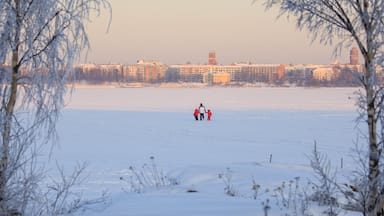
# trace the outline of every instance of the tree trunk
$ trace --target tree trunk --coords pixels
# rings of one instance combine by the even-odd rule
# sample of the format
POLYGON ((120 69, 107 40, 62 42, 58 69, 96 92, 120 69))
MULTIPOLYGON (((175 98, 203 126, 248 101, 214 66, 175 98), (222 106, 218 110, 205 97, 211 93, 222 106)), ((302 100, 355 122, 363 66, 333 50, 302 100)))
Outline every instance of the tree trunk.
POLYGON ((369 141, 369 171, 368 175, 369 185, 369 193, 368 200, 367 204, 368 216, 376 216, 380 209, 377 205, 380 196, 378 192, 378 177, 380 173, 379 165, 380 157, 380 153, 377 140, 377 130, 376 111, 374 81, 375 71, 372 62, 368 56, 366 60, 366 82, 365 89, 366 87, 367 110, 367 118, 369 141))
MULTIPOLYGON (((13 66, 12 73, 12 78, 9 100, 8 100, 5 112, 4 128, 3 137, 1 157, 0 176, 0 211, 2 212, 1 216, 6 215, 8 211, 7 200, 7 187, 8 175, 7 177, 8 169, 9 155, 10 149, 13 115, 16 102, 17 92, 18 66, 13 66)), ((17 58, 17 52, 15 52, 12 59, 17 58)))
POLYGON ((16 19, 15 40, 17 43, 12 51, 12 74, 8 100, 7 100, 4 118, 4 128, 2 136, 1 156, 0 173, 0 215, 5 216, 9 215, 9 207, 7 203, 8 198, 7 195, 7 184, 9 176, 7 175, 9 167, 8 168, 10 149, 13 117, 17 96, 17 87, 19 67, 19 47, 18 42, 20 38, 21 17, 19 13, 20 5, 20 0, 14 0, 16 9, 16 19))

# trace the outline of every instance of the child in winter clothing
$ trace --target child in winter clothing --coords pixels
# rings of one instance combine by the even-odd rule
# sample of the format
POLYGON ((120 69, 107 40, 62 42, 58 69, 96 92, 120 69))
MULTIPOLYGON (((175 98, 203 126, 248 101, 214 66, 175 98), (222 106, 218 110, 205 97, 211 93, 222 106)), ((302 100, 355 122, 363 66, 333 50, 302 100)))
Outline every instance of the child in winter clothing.
POLYGON ((212 113, 210 109, 208 109, 207 114, 207 120, 210 121, 211 119, 212 113))
POLYGON ((199 109, 197 108, 195 108, 194 112, 193 116, 194 114, 195 120, 198 120, 199 114, 199 109))

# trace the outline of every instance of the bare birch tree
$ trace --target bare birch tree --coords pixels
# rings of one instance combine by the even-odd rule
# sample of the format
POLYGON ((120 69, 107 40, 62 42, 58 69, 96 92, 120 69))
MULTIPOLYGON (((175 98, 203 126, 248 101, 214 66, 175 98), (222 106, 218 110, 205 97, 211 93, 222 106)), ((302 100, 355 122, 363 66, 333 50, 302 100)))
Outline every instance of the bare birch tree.
POLYGON ((32 215, 30 210, 39 199, 40 186, 45 174, 44 166, 36 162, 41 146, 56 138, 55 126, 64 103, 63 99, 67 91, 66 84, 69 79, 74 78, 72 71, 72 65, 80 56, 81 50, 89 47, 88 37, 85 28, 85 24, 94 14, 98 15, 103 8, 110 9, 109 0, 0 0, 0 131, 0 216, 17 215, 32 215))
POLYGON ((383 118, 382 107, 383 109, 383 86, 376 73, 376 66, 382 63, 383 55, 384 13, 384 0, 263 0, 267 10, 278 6, 280 13, 279 17, 285 15, 296 20, 296 24, 299 29, 307 29, 313 38, 325 44, 331 44, 335 41, 339 41, 336 47, 336 51, 343 47, 350 47, 353 43, 357 45, 364 59, 364 72, 359 77, 363 91, 362 91, 358 100, 358 107, 361 112, 361 120, 365 121, 367 126, 368 162, 366 165, 368 169, 368 182, 369 192, 364 212, 371 216, 383 215, 384 193, 384 188, 382 184, 381 172, 382 172, 381 154, 383 147, 383 140, 382 136, 384 125, 379 123, 383 118))

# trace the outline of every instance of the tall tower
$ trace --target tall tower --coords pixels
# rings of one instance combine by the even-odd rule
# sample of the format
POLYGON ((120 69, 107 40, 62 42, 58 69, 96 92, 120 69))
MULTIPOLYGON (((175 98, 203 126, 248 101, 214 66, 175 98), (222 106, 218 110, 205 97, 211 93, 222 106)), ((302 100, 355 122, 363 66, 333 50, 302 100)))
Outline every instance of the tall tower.
POLYGON ((216 53, 214 51, 210 51, 209 53, 208 60, 208 64, 211 65, 215 65, 217 64, 216 57, 216 53))
POLYGON ((359 52, 357 48, 355 47, 353 47, 350 52, 350 64, 353 65, 357 65, 358 63, 359 56, 359 52))

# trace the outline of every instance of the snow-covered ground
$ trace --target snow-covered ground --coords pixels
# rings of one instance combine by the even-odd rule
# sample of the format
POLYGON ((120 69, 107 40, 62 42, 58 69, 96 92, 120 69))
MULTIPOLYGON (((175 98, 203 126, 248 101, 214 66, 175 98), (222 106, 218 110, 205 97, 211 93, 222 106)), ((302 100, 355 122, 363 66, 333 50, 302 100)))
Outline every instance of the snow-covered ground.
POLYGON ((299 177, 304 186, 308 178, 313 178, 308 159, 315 142, 320 151, 327 154, 333 165, 342 174, 354 168, 354 164, 349 157, 358 133, 355 121, 357 116, 354 105, 354 88, 180 88, 83 88, 75 90, 58 124, 60 143, 53 154, 58 161, 69 169, 79 162, 88 162, 89 181, 84 185, 84 193, 91 197, 104 190, 108 191, 110 199, 107 208, 84 213, 85 215, 126 216, 213 216, 243 216, 264 215, 262 203, 270 197, 272 208, 268 215, 281 215, 278 207, 265 190, 272 191, 283 183, 299 177), (152 163, 150 157, 154 157, 156 167, 166 175, 176 180, 179 184, 158 189, 146 188, 142 194, 130 192, 129 167, 141 172, 143 165, 152 163), (213 111, 213 121, 195 121, 192 116, 193 110, 201 102, 213 111), (231 173, 231 185, 236 193, 235 197, 227 196, 224 192, 226 176, 231 173), (252 199, 252 180, 261 186, 257 200, 252 199), (218 178, 221 173, 225 178, 218 178))

